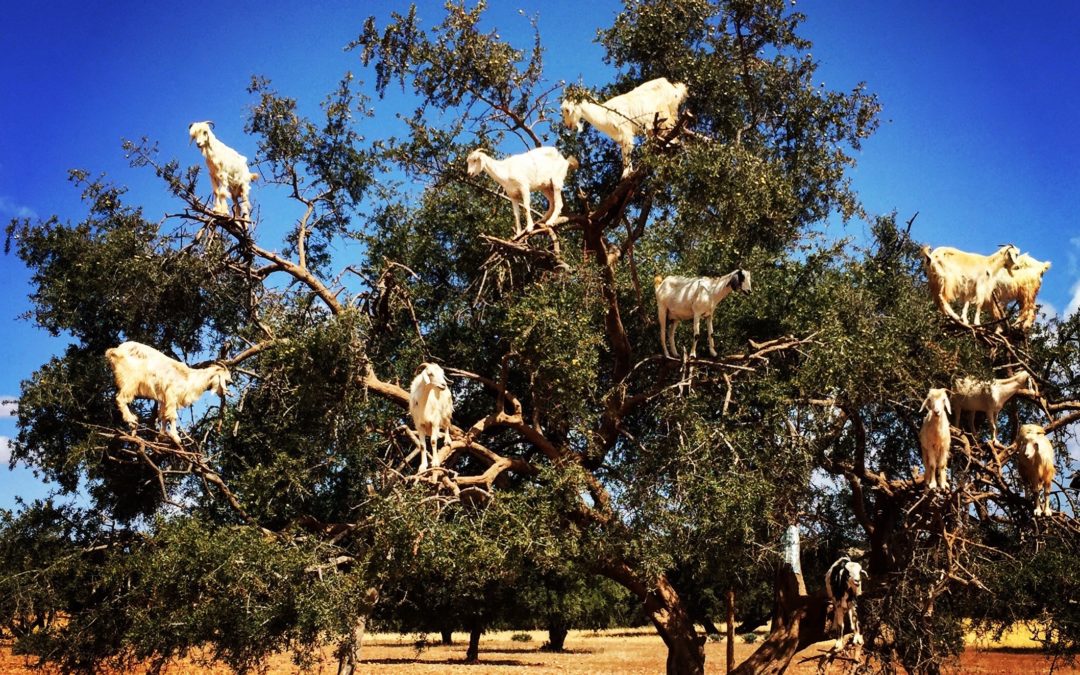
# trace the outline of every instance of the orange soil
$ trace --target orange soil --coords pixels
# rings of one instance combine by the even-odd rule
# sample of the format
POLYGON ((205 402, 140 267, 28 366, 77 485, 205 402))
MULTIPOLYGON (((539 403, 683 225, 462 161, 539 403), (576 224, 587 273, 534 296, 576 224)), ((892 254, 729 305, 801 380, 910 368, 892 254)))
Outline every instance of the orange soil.
MULTIPOLYGON (((455 633, 453 646, 428 645, 422 651, 416 647, 416 635, 377 634, 368 636, 364 643, 359 673, 458 673, 472 675, 523 673, 537 675, 603 673, 650 674, 664 672, 666 650, 660 638, 648 628, 604 631, 572 631, 566 640, 567 652, 554 654, 537 650, 546 638, 546 633, 530 631, 531 641, 511 641, 511 632, 486 633, 481 641, 480 663, 471 665, 462 663, 467 641, 467 634, 455 633)), ((956 673, 1001 674, 1025 674, 1050 672, 1050 662, 1037 652, 1017 647, 983 649, 971 646, 962 656, 956 673)), ((801 675, 817 672, 818 656, 825 653, 831 643, 823 642, 809 648, 797 656, 789 672, 801 675)), ((7 647, 0 649, 0 673, 14 675, 41 673, 27 668, 24 658, 13 656, 7 647)), ((707 642, 706 647, 707 673, 724 673, 726 648, 724 642, 707 642)), ((227 675, 230 671, 222 666, 207 668, 185 661, 173 665, 167 672, 176 675, 227 675)), ((271 658, 267 672, 271 675, 281 675, 299 672, 287 654, 271 658)), ((336 665, 328 648, 325 659, 312 672, 322 675, 335 675, 336 665)), ((737 639, 736 660, 741 661, 757 647, 737 639)), ((832 674, 847 673, 850 662, 837 661, 826 671, 832 674)), ((1080 669, 1067 668, 1058 663, 1054 673, 1080 673, 1080 669)), ((438 640, 437 634, 428 638, 438 640)))

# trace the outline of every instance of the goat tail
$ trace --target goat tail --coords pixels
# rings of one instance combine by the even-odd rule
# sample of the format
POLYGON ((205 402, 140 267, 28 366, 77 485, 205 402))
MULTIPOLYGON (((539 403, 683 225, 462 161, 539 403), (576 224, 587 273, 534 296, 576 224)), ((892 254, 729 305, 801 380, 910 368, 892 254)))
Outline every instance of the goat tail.
POLYGON ((576 171, 580 166, 579 162, 577 158, 573 156, 567 157, 568 167, 568 171, 576 171))
POLYGON ((663 277, 659 275, 655 275, 657 276, 654 276, 654 289, 658 288, 661 284, 663 281, 663 277))

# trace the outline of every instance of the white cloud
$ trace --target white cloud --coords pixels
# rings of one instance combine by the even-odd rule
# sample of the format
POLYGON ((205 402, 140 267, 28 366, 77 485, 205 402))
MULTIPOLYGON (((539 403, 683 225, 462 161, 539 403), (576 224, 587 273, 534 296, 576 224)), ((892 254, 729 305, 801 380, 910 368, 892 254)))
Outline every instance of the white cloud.
POLYGON ((9 197, 4 195, 0 195, 0 216, 6 217, 27 218, 36 219, 38 216, 34 210, 26 206, 17 204, 9 197))
POLYGON ((1047 323, 1050 319, 1063 318, 1053 304, 1045 301, 1041 301, 1037 317, 1038 321, 1043 324, 1047 323))
POLYGON ((11 441, 8 437, 0 436, 0 465, 6 467, 10 461, 11 453, 11 447, 10 445, 11 441))
POLYGON ((0 418, 11 418, 17 415, 17 396, 6 396, 0 395, 0 418))
POLYGON ((1071 292, 1071 298, 1063 313, 1063 317, 1067 318, 1073 314, 1080 306, 1080 279, 1072 285, 1071 292))

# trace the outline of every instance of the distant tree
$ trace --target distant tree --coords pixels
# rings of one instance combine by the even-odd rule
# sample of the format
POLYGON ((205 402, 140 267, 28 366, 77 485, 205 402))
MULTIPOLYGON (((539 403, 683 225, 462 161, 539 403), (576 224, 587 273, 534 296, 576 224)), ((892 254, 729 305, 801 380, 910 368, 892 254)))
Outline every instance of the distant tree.
MULTIPOLYGON (((363 132, 370 105, 347 74, 314 120, 264 78, 254 78, 248 130, 257 140, 263 185, 255 196, 256 222, 220 217, 207 208, 199 168, 159 159, 150 140, 125 145, 135 165, 156 172, 177 205, 164 220, 148 217, 105 179, 73 171, 89 208, 82 222, 15 220, 6 243, 34 271, 33 321, 72 343, 23 384, 14 454, 69 491, 84 488, 92 505, 84 511, 36 507, 0 522, 0 539, 35 542, 2 582, 35 600, 34 608, 6 604, 4 619, 21 649, 72 670, 164 662, 201 646, 239 671, 289 647, 303 660, 327 638, 340 644, 341 673, 353 672, 368 618, 408 630, 442 630, 438 616, 480 635, 507 597, 528 607, 552 570, 570 592, 551 599, 584 608, 581 583, 598 573, 629 591, 668 647, 668 672, 702 673, 706 654, 694 620, 717 615, 729 588, 751 593, 777 569, 771 635, 740 671, 777 672, 825 630, 820 575, 842 545, 862 544, 872 580, 862 606, 869 647, 886 667, 933 673, 960 647, 959 618, 975 606, 964 593, 1000 589, 1025 571, 1000 565, 1055 539, 1053 552, 1075 550, 1078 531, 1070 514, 1034 524, 999 447, 957 433, 954 494, 926 497, 916 476, 918 408, 928 386, 1025 364, 1043 387, 1019 398, 1015 421, 1052 416, 1048 429, 1061 431, 1078 418, 1076 318, 1023 337, 952 325, 937 315, 925 291, 918 245, 892 215, 874 220, 862 247, 826 236, 825 218, 863 215, 846 173, 877 122, 879 103, 861 85, 845 93, 820 86, 798 13, 781 1, 634 0, 599 37, 617 77, 558 89, 543 68, 541 37, 525 52, 480 29, 484 8, 448 3, 442 22, 425 31, 414 8, 382 25, 371 17, 349 48, 374 75, 377 95, 394 85, 417 97, 401 136, 371 140, 363 132), (146 429, 124 429, 102 351, 126 338, 145 342, 188 362, 211 359, 223 345, 239 386, 224 408, 205 403, 191 412, 182 448, 146 429), (558 95, 601 100, 660 75, 688 85, 690 96, 674 130, 637 146, 633 172, 624 177, 617 147, 592 129, 580 134, 561 128, 558 95), (487 177, 468 178, 463 159, 477 145, 512 154, 546 143, 578 158, 561 221, 513 239, 511 207, 487 177), (715 317, 718 358, 666 359, 660 355, 650 277, 723 273, 740 266, 753 273, 753 295, 725 299, 715 317), (454 379, 453 445, 441 469, 417 475, 406 390, 415 366, 439 360, 454 379), (807 581, 778 565, 777 540, 793 522, 808 529, 807 581), (53 575, 48 556, 66 561, 62 578, 53 575)), ((1061 649, 1074 643, 1070 608, 1032 593, 1022 616, 1044 611, 1061 649)), ((1001 622, 1010 616, 991 602, 986 614, 1001 622)), ((1046 553, 1047 569, 1060 569, 1061 555, 1046 553)))

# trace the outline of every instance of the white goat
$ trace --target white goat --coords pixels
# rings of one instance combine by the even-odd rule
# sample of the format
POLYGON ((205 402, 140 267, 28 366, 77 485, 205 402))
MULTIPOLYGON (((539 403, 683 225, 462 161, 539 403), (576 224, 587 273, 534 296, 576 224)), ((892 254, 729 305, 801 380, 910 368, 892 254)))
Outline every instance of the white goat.
POLYGON ((856 602, 862 591, 862 579, 868 576, 859 563, 854 562, 845 556, 840 558, 831 565, 826 574, 825 583, 827 598, 833 605, 832 627, 838 631, 838 635, 833 649, 839 651, 843 646, 845 614, 850 622, 853 633, 852 643, 861 646, 864 642, 859 629, 856 602))
POLYGON ((534 227, 530 204, 530 191, 539 190, 548 200, 548 209, 540 223, 548 223, 560 216, 563 204, 561 191, 568 171, 578 169, 578 160, 573 157, 566 158, 554 147, 542 147, 500 160, 493 159, 481 149, 474 150, 467 158, 468 174, 474 177, 484 170, 504 188, 512 203, 515 222, 515 234, 521 234, 519 209, 524 209, 527 223, 526 231, 532 231, 534 227))
POLYGON ((706 277, 656 276, 654 280, 662 347, 665 356, 669 358, 679 357, 679 352, 675 343, 675 333, 680 321, 694 319, 694 339, 690 355, 696 358, 696 345, 700 330, 700 321, 703 316, 708 318, 708 336, 710 355, 717 357, 713 337, 713 313, 717 304, 733 290, 751 293, 751 277, 748 271, 739 269, 720 277, 706 277), (668 320, 674 321, 668 339, 666 328, 668 320), (670 339, 670 353, 667 347, 670 339))
POLYGON ((951 247, 939 247, 931 251, 929 245, 922 248, 931 292, 937 305, 942 312, 966 325, 968 305, 975 304, 974 325, 980 325, 981 308, 990 301, 994 288, 994 281, 999 271, 1004 270, 1009 275, 1016 268, 1020 251, 1009 243, 990 256, 964 252, 951 247), (952 301, 963 301, 962 315, 958 316, 951 305, 952 301))
POLYGON ((160 429, 179 445, 180 439, 176 429, 177 409, 192 405, 205 391, 212 390, 222 397, 226 397, 231 379, 230 373, 225 366, 218 364, 196 369, 169 357, 152 347, 129 340, 114 348, 107 349, 105 355, 113 371, 118 391, 116 398, 117 405, 125 422, 133 428, 137 426, 138 420, 128 406, 135 397, 157 400, 160 429))
POLYGON ((955 419, 955 426, 960 427, 960 417, 965 412, 971 412, 971 423, 969 427, 974 433, 974 414, 981 411, 986 414, 990 424, 992 433, 992 440, 997 441, 997 429, 996 418, 1007 402, 1020 390, 1028 386, 1035 387, 1035 381, 1028 372, 1022 370, 1018 373, 1007 378, 984 381, 969 377, 956 380, 951 400, 951 404, 955 419))
POLYGON ((246 158, 220 141, 211 130, 214 123, 208 121, 192 123, 189 127, 189 136, 196 144, 204 156, 210 177, 215 199, 214 212, 227 216, 227 199, 231 196, 234 206, 232 216, 243 219, 248 219, 250 215, 250 182, 258 179, 260 175, 249 171, 246 158))
POLYGON ((450 430, 453 405, 452 397, 444 371, 439 365, 432 363, 422 363, 410 385, 410 410, 419 439, 421 455, 420 472, 426 471, 428 467, 426 444, 426 437, 431 437, 431 454, 433 467, 440 467, 440 456, 437 449, 440 430, 444 430, 446 447, 450 447, 451 441, 450 430))
POLYGON ((1003 309, 1009 302, 1016 301, 1019 307, 1019 311, 1016 324, 1026 330, 1034 323, 1036 316, 1036 297, 1041 287, 1043 274, 1051 267, 1051 262, 1042 262, 1025 253, 1018 257, 1018 266, 1010 273, 1000 269, 994 279, 994 288, 991 301, 984 308, 991 312, 995 320, 1001 320, 1004 315, 1003 309))
POLYGON ((1034 424, 1025 424, 1020 427, 1013 449, 1016 455, 1022 479, 1035 501, 1034 516, 1044 515, 1050 516, 1053 512, 1048 501, 1055 472, 1053 447, 1046 435, 1044 427, 1034 424))
POLYGON ((923 486, 928 490, 940 488, 948 490, 947 470, 951 441, 949 418, 952 412, 947 389, 942 388, 931 388, 919 411, 926 409, 927 413, 924 419, 919 436, 925 473, 923 486))
POLYGON ((671 83, 665 78, 658 78, 642 84, 629 92, 611 98, 601 104, 584 101, 563 100, 561 110, 565 127, 582 131, 582 118, 614 140, 621 148, 624 178, 632 171, 631 156, 635 134, 652 135, 658 130, 669 130, 674 127, 678 117, 678 109, 688 96, 688 87, 683 83, 671 83))

